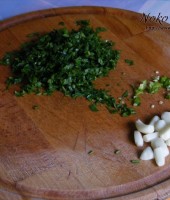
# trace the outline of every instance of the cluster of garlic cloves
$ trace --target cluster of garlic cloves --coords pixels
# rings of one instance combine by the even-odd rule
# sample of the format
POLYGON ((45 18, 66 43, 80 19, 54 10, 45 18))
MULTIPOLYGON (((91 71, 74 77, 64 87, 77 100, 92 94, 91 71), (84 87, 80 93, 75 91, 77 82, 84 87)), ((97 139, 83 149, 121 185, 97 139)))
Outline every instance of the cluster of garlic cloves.
POLYGON ((169 150, 168 146, 170 146, 170 112, 165 112, 163 113, 162 113, 161 117, 157 116, 157 115, 152 118, 149 124, 147 124, 143 123, 139 118, 135 123, 137 131, 136 129, 134 132, 134 138, 135 144, 139 147, 143 147, 144 143, 145 142, 151 145, 147 147, 146 147, 141 154, 140 157, 141 160, 148 160, 155 159, 156 164, 159 166, 163 166, 165 163, 165 159, 169 154, 169 150))

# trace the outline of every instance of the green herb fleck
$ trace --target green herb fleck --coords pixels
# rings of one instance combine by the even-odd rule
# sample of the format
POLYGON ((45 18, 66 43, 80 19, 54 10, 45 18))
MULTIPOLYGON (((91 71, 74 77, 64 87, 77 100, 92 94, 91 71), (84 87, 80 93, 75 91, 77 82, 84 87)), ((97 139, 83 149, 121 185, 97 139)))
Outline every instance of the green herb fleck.
POLYGON ((150 81, 145 80, 140 83, 138 87, 133 87, 134 93, 132 99, 132 104, 135 106, 139 106, 141 103, 140 95, 144 93, 154 94, 158 92, 159 92, 160 89, 163 88, 166 90, 166 94, 163 98, 170 99, 170 92, 169 94, 170 88, 170 78, 166 76, 158 76, 156 77, 155 77, 150 81))
POLYGON ((91 151, 88 151, 88 155, 90 155, 94 153, 93 150, 89 150, 91 151))
POLYGON ((133 101, 133 106, 140 106, 141 104, 141 100, 139 96, 134 96, 133 101))
POLYGON ((35 104, 37 105, 33 105, 32 108, 32 109, 37 110, 39 109, 39 105, 35 104))
POLYGON ((130 66, 134 65, 134 61, 129 59, 126 59, 124 60, 125 62, 126 63, 130 66))
POLYGON ((170 78, 166 76, 162 76, 162 78, 161 76, 159 82, 163 85, 161 86, 167 90, 170 90, 170 78))
POLYGON ((170 99, 170 93, 169 93, 165 95, 166 100, 167 99, 170 99))
POLYGON ((146 88, 147 88, 147 80, 145 80, 140 83, 138 88, 136 89, 135 90, 135 95, 138 96, 139 94, 143 94, 144 93, 146 88))
POLYGON ((40 33, 38 32, 34 32, 29 34, 26 36, 29 38, 39 37, 40 35, 40 33))
POLYGON ((116 150, 115 149, 114 154, 120 154, 122 152, 120 150, 116 150))
POLYGON ((59 25, 64 26, 66 24, 62 21, 58 23, 59 25))
POLYGON ((156 82, 150 81, 148 86, 147 89, 148 93, 154 94, 157 93, 162 86, 162 84, 158 82, 156 82))
POLYGON ((127 90, 122 94, 121 98, 125 98, 128 97, 128 91, 127 90))
POLYGON ((131 163, 135 164, 139 164, 140 162, 140 160, 130 160, 131 163))
POLYGON ((96 105, 97 104, 93 104, 89 105, 90 110, 94 112, 95 112, 99 111, 96 105))

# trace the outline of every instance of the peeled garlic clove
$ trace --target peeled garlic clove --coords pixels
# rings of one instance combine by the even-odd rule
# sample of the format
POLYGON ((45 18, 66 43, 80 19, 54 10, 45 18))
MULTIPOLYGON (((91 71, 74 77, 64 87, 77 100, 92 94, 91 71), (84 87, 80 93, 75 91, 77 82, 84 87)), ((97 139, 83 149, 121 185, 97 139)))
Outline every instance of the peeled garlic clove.
POLYGON ((154 127, 155 125, 155 130, 158 131, 159 131, 165 127, 166 126, 166 122, 163 120, 159 120, 155 123, 154 127))
POLYGON ((160 136, 163 140, 167 141, 166 140, 170 139, 170 125, 166 125, 164 128, 159 131, 160 136))
POLYGON ((164 154, 165 157, 169 155, 169 150, 166 144, 164 146, 160 146, 163 148, 164 154))
POLYGON ((164 155, 165 157, 169 155, 169 150, 167 146, 167 145, 162 138, 157 138, 151 141, 151 145, 153 149, 160 147, 164 148, 163 149, 164 155))
POLYGON ((152 149, 150 148, 152 147, 149 147, 145 148, 140 157, 141 160, 150 160, 154 158, 154 154, 152 149))
POLYGON ((134 131, 134 139, 136 146, 141 147, 142 147, 144 143, 142 135, 139 131, 134 131))
POLYGON ((166 123, 170 123, 170 112, 164 112, 163 114, 162 112, 161 119, 163 119, 166 123))
POLYGON ((135 123, 137 130, 142 133, 147 134, 155 132, 154 131, 154 126, 152 125, 147 125, 143 123, 139 118, 135 123))
POLYGON ((160 147, 166 145, 163 139, 161 138, 155 138, 155 139, 151 141, 151 147, 154 149, 158 147, 160 147))
POLYGON ((154 155, 156 163, 158 166, 163 166, 165 164, 165 160, 164 151, 162 147, 157 147, 159 148, 154 149, 154 155))
POLYGON ((155 133, 150 133, 143 136, 143 140, 146 142, 151 142, 151 141, 159 136, 159 133, 157 132, 153 132, 155 133))
POLYGON ((151 120, 149 124, 149 125, 153 125, 154 126, 157 121, 160 120, 159 116, 154 116, 151 120))
POLYGON ((169 138, 166 142, 166 145, 169 146, 170 146, 170 140, 169 138))

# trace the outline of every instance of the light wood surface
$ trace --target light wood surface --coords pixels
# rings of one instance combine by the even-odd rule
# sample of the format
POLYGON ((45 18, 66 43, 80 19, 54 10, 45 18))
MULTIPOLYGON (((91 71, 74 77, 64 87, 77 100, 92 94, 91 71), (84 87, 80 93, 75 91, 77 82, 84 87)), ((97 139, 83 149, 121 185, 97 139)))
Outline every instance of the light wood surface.
MULTIPOLYGON (((168 100, 164 100, 162 91, 157 95, 142 95, 142 105, 136 109, 137 114, 126 118, 109 114, 102 106, 99 112, 95 113, 89 110, 87 101, 81 98, 74 100, 57 92, 48 97, 42 96, 28 95, 18 98, 13 95, 14 88, 4 92, 6 77, 10 75, 10 68, 0 66, 0 131, 1 135, 0 142, 0 200, 29 200, 90 199, 151 199, 164 199, 170 196, 170 158, 166 158, 166 165, 160 168, 152 161, 142 162, 138 165, 132 164, 130 160, 137 159, 141 150, 135 146, 133 141, 134 121, 139 118, 146 122, 154 115, 170 109, 170 104, 168 100), (34 104, 41 106, 39 110, 31 109, 34 104), (117 148, 122 152, 117 155, 113 153, 117 148), (164 105, 159 105, 160 100, 164 101, 164 105), (154 109, 149 108, 151 104, 155 105, 154 109), (89 150, 93 150, 93 154, 88 154, 89 150)), ((106 84, 111 84, 108 88, 115 97, 119 97, 126 89, 130 91, 130 85, 142 80, 151 78, 157 69, 163 75, 170 75, 170 37, 169 30, 147 31, 145 27, 152 24, 140 22, 141 15, 133 12, 116 9, 91 7, 76 7, 70 8, 54 9, 36 12, 18 16, 0 23, 0 58, 6 52, 17 48, 28 39, 26 35, 33 32, 46 32, 58 27, 58 22, 64 21, 69 28, 74 28, 74 21, 78 19, 90 19, 92 26, 102 26, 107 28, 107 32, 101 34, 103 38, 115 41, 117 49, 121 50, 121 57, 116 69, 109 74, 109 76, 96 81, 96 87, 105 87, 106 84), (123 61, 127 58, 134 60, 134 65, 130 67, 123 61)))

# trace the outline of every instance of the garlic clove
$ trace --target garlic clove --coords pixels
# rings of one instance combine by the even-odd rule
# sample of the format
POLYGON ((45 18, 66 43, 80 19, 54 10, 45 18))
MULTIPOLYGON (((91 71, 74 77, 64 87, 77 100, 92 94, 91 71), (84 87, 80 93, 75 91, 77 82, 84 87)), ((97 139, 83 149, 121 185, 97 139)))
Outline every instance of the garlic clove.
POLYGON ((135 123, 137 130, 142 133, 145 134, 153 133, 154 131, 154 126, 152 125, 147 125, 143 123, 139 118, 135 123))
POLYGON ((160 117, 156 115, 156 116, 153 117, 150 122, 149 125, 153 125, 154 126, 157 121, 160 120, 160 117))
POLYGON ((161 119, 162 120, 158 120, 155 124, 154 126, 156 131, 160 131, 162 129, 166 126, 166 122, 165 121, 161 119))
POLYGON ((170 123, 170 112, 164 112, 163 114, 162 112, 161 119, 163 119, 166 123, 170 123))
POLYGON ((166 145, 163 139, 158 137, 159 138, 155 138, 155 139, 151 141, 151 147, 154 149, 158 147, 166 145))
POLYGON ((170 139, 170 125, 166 125, 164 128, 159 131, 160 136, 163 140, 167 141, 166 140, 170 139))
POLYGON ((150 160, 154 158, 154 154, 152 148, 150 147, 146 147, 143 151, 140 157, 141 160, 150 160))
POLYGON ((161 167, 162 166, 165 164, 165 160, 164 151, 162 147, 157 147, 159 148, 154 149, 154 154, 155 160, 157 165, 161 167))
POLYGON ((166 145, 169 146, 170 146, 170 140, 169 138, 166 142, 166 145))
POLYGON ((169 153, 169 149, 166 144, 164 146, 160 146, 163 148, 164 154, 165 157, 169 155, 170 151, 169 153))
POLYGON ((143 140, 146 142, 150 142, 159 136, 159 133, 157 132, 152 132, 154 133, 150 133, 143 136, 143 140))
POLYGON ((139 131, 135 130, 137 131, 134 131, 134 139, 136 146, 141 147, 142 147, 144 143, 142 135, 139 131))

